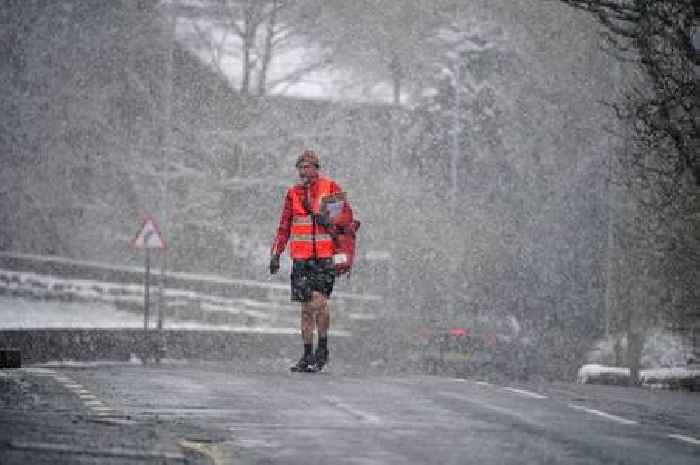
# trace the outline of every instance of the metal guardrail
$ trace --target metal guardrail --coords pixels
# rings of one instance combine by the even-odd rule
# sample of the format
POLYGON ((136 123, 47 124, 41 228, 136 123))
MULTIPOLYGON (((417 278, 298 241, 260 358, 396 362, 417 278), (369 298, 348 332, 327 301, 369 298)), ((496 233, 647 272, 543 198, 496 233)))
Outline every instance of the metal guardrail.
MULTIPOLYGON (((298 306, 290 301, 288 285, 247 280, 228 279, 219 276, 177 272, 168 274, 155 306, 165 319, 190 320, 221 327, 265 326, 291 328, 298 328, 298 306)), ((119 309, 143 314, 144 270, 135 266, 113 266, 102 263, 67 259, 60 257, 0 252, 0 293, 54 300, 101 302, 115 305, 119 309)), ((376 318, 378 296, 333 292, 334 330, 342 332, 361 331, 372 325, 372 320, 376 318)), ((160 276, 154 276, 155 285, 160 276)), ((155 324, 153 315, 149 320, 155 324)))
MULTIPOLYGON (((100 262, 76 260, 63 257, 38 255, 9 252, 0 252, 0 267, 21 271, 35 271, 47 274, 47 270, 77 278, 89 278, 107 281, 140 283, 143 279, 144 271, 143 267, 107 264, 100 262)), ((180 284, 187 288, 212 288, 219 291, 234 290, 247 289, 247 294, 252 293, 266 298, 271 293, 286 293, 290 290, 288 284, 243 279, 227 278, 212 274, 184 272, 166 272, 166 279, 170 286, 176 287, 180 284)), ((378 295, 362 294, 334 291, 333 298, 359 302, 380 302, 383 298, 378 295)))

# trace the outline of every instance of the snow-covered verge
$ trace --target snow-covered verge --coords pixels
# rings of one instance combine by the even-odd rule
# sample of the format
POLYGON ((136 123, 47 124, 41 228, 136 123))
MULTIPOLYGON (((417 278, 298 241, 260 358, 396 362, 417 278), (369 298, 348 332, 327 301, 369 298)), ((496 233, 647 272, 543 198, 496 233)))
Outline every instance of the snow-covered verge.
MULTIPOLYGON (((685 389, 700 391, 700 365, 696 368, 692 367, 673 367, 644 369, 640 370, 640 381, 642 386, 654 388, 685 389)), ((581 367, 578 372, 577 382, 581 384, 603 384, 630 385, 630 368, 607 366, 596 364, 586 364, 581 367)))
MULTIPOLYGON (((652 327, 645 331, 642 338, 639 380, 642 386, 654 388, 688 389, 700 391, 700 361, 692 340, 687 334, 671 331, 662 327, 652 327)), ((577 382, 587 384, 630 385, 630 369, 618 366, 625 360, 628 348, 626 336, 611 335, 599 340, 587 355, 584 363, 578 371, 577 382)))
MULTIPOLYGON (((66 279, 49 275, 0 269, 0 293, 35 300, 101 304, 93 307, 92 313, 99 313, 99 309, 110 312, 116 318, 118 311, 143 314, 144 288, 142 284, 115 283, 86 279, 66 279)), ((293 306, 289 302, 271 301, 264 302, 243 298, 223 298, 186 290, 167 288, 163 290, 164 300, 167 304, 169 320, 189 320, 222 325, 253 325, 283 321, 294 328, 296 320, 293 306)), ((158 304, 158 288, 151 288, 151 303, 154 314, 158 304)), ((45 318, 51 317, 46 313, 45 318)))
MULTIPOLYGON (((47 301, 20 297, 0 296, 0 329, 15 329, 19 330, 46 329, 139 329, 144 327, 144 316, 128 311, 120 310, 111 305, 97 302, 88 303, 84 302, 47 301)), ((277 326, 262 324, 239 325, 213 324, 192 319, 186 320, 166 319, 162 328, 176 330, 216 330, 270 334, 295 334, 299 331, 294 326, 277 326)))
MULTIPOLYGON (((700 362, 699 358, 694 354, 692 337, 690 335, 668 330, 662 327, 650 328, 643 334, 641 352, 641 368, 657 368, 684 367, 690 364, 700 362)), ((618 337, 612 335, 600 339, 586 357, 585 363, 596 364, 606 366, 617 366, 627 352, 627 338, 623 335, 618 337)))
MULTIPOLYGON (((113 266, 104 263, 72 260, 59 257, 0 253, 4 265, 0 267, 0 294, 49 301, 102 303, 118 309, 143 315, 144 300, 143 269, 113 266)), ((235 279, 209 274, 169 272, 168 285, 162 291, 162 299, 168 320, 191 320, 219 326, 251 327, 258 326, 298 328, 299 306, 290 302, 288 284, 235 279)), ((332 306, 335 310, 333 327, 337 330, 351 331, 372 324, 378 296, 353 294, 334 290, 332 306)), ((152 317, 157 313, 161 291, 155 283, 151 286, 152 317)))
MULTIPOLYGON (((142 284, 116 283, 85 279, 65 279, 49 275, 0 269, 0 328, 11 329, 52 328, 134 328, 143 327, 144 288, 142 284)), ((227 298, 194 291, 166 287, 163 292, 166 309, 164 325, 165 329, 211 329, 292 334, 298 332, 298 308, 290 302, 277 299, 259 300, 247 298, 227 298)), ((158 289, 151 289, 152 307, 150 325, 155 326, 158 301, 158 289)), ((333 332, 337 334, 347 334, 348 330, 341 318, 336 318, 333 332)), ((351 318, 357 315, 347 315, 351 318)))

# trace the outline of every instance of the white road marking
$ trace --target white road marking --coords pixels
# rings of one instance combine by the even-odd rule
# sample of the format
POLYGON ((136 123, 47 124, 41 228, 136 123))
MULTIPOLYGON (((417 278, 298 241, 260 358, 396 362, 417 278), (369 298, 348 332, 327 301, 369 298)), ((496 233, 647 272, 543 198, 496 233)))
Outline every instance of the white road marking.
POLYGON ((476 381, 475 384, 485 386, 492 386, 492 384, 484 381, 476 381))
POLYGON ((57 374, 54 370, 42 368, 24 368, 23 371, 37 375, 51 376, 56 381, 72 392, 78 395, 84 405, 94 412, 98 416, 104 418, 114 417, 118 415, 117 411, 100 400, 90 391, 86 389, 80 384, 68 377, 57 374))
POLYGON ((380 421, 379 417, 362 411, 346 404, 338 399, 334 397, 330 396, 324 396, 323 399, 330 404, 335 407, 349 414, 362 421, 370 423, 379 423, 380 421))
POLYGON ((98 405, 92 406, 90 408, 95 411, 99 414, 108 412, 110 413, 114 413, 116 412, 113 408, 106 406, 103 404, 99 406, 98 405))
POLYGON ((700 446, 700 440, 689 436, 683 435, 673 434, 669 434, 668 437, 686 442, 690 443, 691 444, 700 446))
POLYGON ((111 415, 117 412, 113 408, 108 406, 80 384, 76 383, 70 378, 60 376, 54 376, 54 378, 63 384, 67 388, 78 394, 84 405, 92 410, 98 415, 111 415))
POLYGON ((573 404, 567 404, 572 408, 576 410, 580 410, 589 413, 600 416, 604 418, 624 424, 630 425, 639 423, 637 421, 631 420, 625 418, 610 414, 597 410, 588 408, 581 406, 573 404))
POLYGON ((22 368, 21 370, 25 372, 37 375, 45 376, 54 375, 55 371, 50 369, 42 368, 22 368))
POLYGON ((83 403, 89 407, 98 406, 102 406, 106 405, 101 401, 99 400, 87 400, 83 403))
POLYGON ((9 447, 12 449, 37 452, 56 452, 66 454, 86 455, 94 458, 99 457, 105 457, 154 460, 177 461, 185 459, 181 454, 165 453, 143 450, 144 451, 122 448, 100 449, 89 449, 76 447, 71 444, 13 441, 8 442, 9 447))
POLYGON ((548 399, 548 396, 545 396, 540 394, 525 390, 513 388, 511 387, 504 387, 503 389, 523 396, 532 398, 537 399, 548 399))

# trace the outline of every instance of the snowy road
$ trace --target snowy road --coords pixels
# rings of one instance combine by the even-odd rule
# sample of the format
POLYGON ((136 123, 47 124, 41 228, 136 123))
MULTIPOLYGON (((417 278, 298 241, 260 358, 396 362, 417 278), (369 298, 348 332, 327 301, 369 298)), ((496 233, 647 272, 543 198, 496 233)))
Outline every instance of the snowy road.
POLYGON ((320 375, 290 374, 282 360, 268 365, 167 365, 161 366, 119 365, 47 368, 42 375, 43 383, 57 383, 80 399, 93 414, 127 418, 132 425, 155 421, 174 436, 206 444, 213 463, 346 464, 547 464, 696 464, 700 458, 697 424, 679 421, 671 405, 686 405, 688 415, 697 417, 697 395, 665 392, 626 391, 628 400, 637 397, 645 415, 619 405, 614 395, 589 386, 545 388, 497 385, 468 380, 420 376, 393 377, 351 373, 339 361, 320 375))
MULTIPOLYGON (((290 374, 288 369, 297 353, 284 358, 262 353, 256 360, 239 359, 227 364, 202 362, 171 362, 156 366, 122 363, 62 364, 3 372, 1 378, 10 383, 15 376, 34 378, 33 389, 18 390, 32 405, 52 404, 50 412, 31 413, 20 405, 9 414, 0 410, 0 422, 15 425, 0 435, 0 458, 25 463, 28 456, 35 463, 104 463, 100 462, 74 462, 75 457, 110 457, 111 463, 133 463, 135 458, 128 444, 140 445, 139 460, 146 464, 174 454, 174 463, 179 463, 178 443, 205 448, 211 463, 348 464, 613 464, 694 464, 700 462, 700 404, 697 393, 660 391, 560 383, 539 386, 492 384, 478 381, 424 376, 388 376, 344 362, 342 351, 336 351, 327 372, 317 375, 290 374), (109 422, 119 429, 121 441, 116 443, 109 422), (92 421, 109 423, 101 429, 89 428, 92 421), (39 421, 39 430, 32 426, 32 418, 39 421)), ((122 311, 110 305, 26 300, 0 296, 0 327, 141 327, 140 315, 122 311)), ((185 327, 202 327, 200 322, 170 322, 185 327)))

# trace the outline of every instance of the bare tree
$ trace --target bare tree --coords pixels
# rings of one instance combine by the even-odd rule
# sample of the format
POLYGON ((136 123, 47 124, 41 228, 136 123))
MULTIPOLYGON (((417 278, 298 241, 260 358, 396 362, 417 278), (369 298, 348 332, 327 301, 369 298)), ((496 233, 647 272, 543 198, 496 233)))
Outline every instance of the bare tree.
POLYGON ((335 64, 363 70, 364 74, 360 79, 368 82, 389 81, 390 85, 393 104, 403 103, 402 99, 420 86, 440 45, 433 41, 439 29, 451 20, 450 14, 457 2, 446 0, 433 1, 413 0, 402 2, 379 2, 368 0, 347 2, 342 1, 314 1, 321 13, 318 20, 314 19, 305 29, 310 42, 323 43, 326 54, 335 64))
POLYGON ((615 106, 621 116, 635 118, 635 136, 642 145, 664 159, 664 163, 651 166, 644 160, 646 154, 638 153, 638 162, 650 169, 660 170, 661 175, 677 177, 686 171, 700 187, 700 111, 697 99, 700 92, 698 36, 700 5, 692 0, 559 0, 565 3, 592 12, 608 28, 607 39, 617 52, 621 53, 621 58, 637 60, 646 72, 651 84, 643 83, 641 87, 630 89, 625 104, 615 106), (672 147, 655 150, 667 140, 672 147))
POLYGON ((293 0, 209 0, 196 7, 177 7, 178 16, 190 24, 194 32, 192 38, 200 50, 209 57, 210 63, 221 75, 227 75, 231 72, 225 68, 225 60, 234 59, 240 63, 240 80, 239 91, 244 94, 266 95, 271 88, 282 83, 292 83, 308 73, 324 65, 314 61, 296 66, 287 66, 283 74, 272 79, 271 70, 277 54, 287 48, 294 47, 294 38, 298 31, 297 19, 300 14, 309 15, 309 10, 304 7, 304 3, 293 0))
POLYGON ((611 328, 626 334, 628 346, 627 361, 635 381, 638 374, 644 332, 652 325, 664 324, 675 329, 692 328, 692 309, 697 307, 696 270, 700 268, 697 237, 700 226, 695 218, 700 190, 700 110, 697 97, 700 93, 700 55, 698 51, 700 4, 692 0, 560 0, 565 3, 593 13, 605 27, 609 51, 629 66, 638 66, 643 72, 625 81, 626 90, 623 102, 611 104, 622 122, 624 146, 616 158, 616 179, 621 182, 614 219, 611 223, 612 270, 620 278, 608 280, 611 328))

